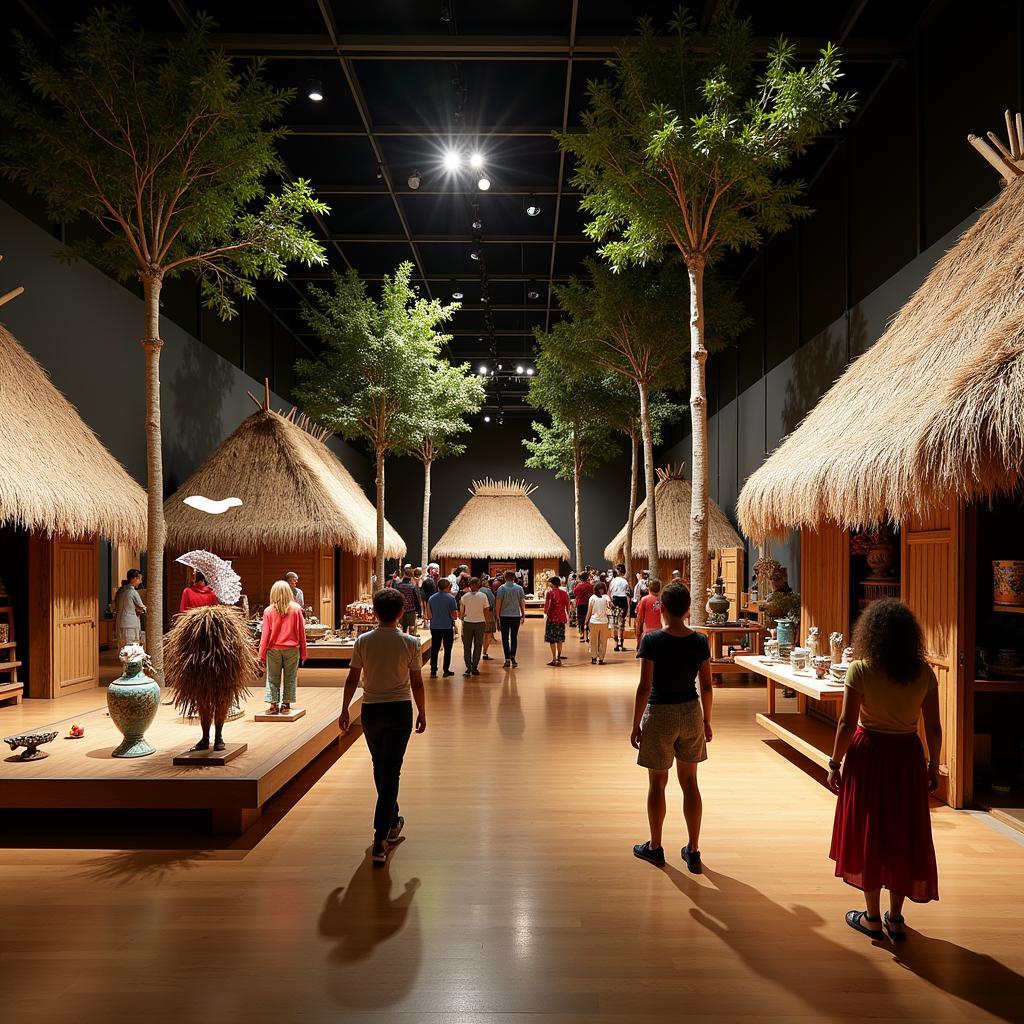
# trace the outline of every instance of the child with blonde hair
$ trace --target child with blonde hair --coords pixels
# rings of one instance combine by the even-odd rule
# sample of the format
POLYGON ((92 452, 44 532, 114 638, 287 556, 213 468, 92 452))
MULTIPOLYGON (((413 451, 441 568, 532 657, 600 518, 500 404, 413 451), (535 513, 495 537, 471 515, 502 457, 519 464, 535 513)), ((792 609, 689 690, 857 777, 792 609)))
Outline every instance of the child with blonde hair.
POLYGON ((292 588, 286 580, 279 580, 273 584, 270 593, 270 602, 264 612, 259 651, 259 660, 266 673, 266 687, 265 700, 270 705, 269 714, 289 713, 296 698, 297 674, 300 663, 305 660, 307 649, 302 608, 294 601, 292 588))

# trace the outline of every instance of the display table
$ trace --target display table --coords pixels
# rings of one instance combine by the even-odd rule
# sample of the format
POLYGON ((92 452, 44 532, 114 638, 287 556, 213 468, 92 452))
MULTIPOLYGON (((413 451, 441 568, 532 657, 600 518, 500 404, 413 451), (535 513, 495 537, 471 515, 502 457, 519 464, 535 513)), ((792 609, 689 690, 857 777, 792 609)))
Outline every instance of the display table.
POLYGON ((527 617, 543 617, 544 598, 526 598, 524 602, 526 607, 526 613, 527 617))
POLYGON ((747 672, 751 669, 739 666, 739 656, 731 656, 723 652, 724 646, 731 644, 738 647, 744 638, 749 638, 750 646, 749 650, 752 655, 761 655, 763 638, 766 632, 765 628, 756 622, 740 622, 735 624, 694 626, 693 629, 707 637, 711 653, 711 667, 712 677, 747 672))
POLYGON ((760 656, 737 656, 734 662, 744 670, 763 676, 767 682, 767 711, 756 716, 757 723, 816 763, 827 768, 833 745, 835 726, 806 715, 807 697, 822 701, 842 701, 845 685, 828 675, 819 681, 812 672, 796 674, 786 663, 766 664, 760 656), (798 695, 798 713, 777 714, 776 709, 776 686, 782 686, 796 691, 798 695))
MULTIPOLYGON (((325 661, 336 662, 344 667, 350 663, 354 644, 354 638, 344 640, 328 639, 307 643, 306 665, 312 662, 325 661)), ((424 663, 429 659, 431 640, 429 630, 419 632, 418 638, 421 644, 421 656, 424 663)))

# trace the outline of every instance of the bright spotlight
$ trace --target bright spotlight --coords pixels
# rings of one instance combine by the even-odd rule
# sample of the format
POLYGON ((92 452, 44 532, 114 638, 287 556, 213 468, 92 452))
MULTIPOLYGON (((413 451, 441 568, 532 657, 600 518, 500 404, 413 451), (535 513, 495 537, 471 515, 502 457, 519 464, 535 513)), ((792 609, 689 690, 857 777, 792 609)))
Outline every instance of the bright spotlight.
POLYGON ((521 376, 524 372, 524 368, 521 364, 516 367, 516 373, 521 376))
POLYGON ((457 151, 451 150, 445 153, 443 159, 443 164, 445 169, 450 172, 458 170, 461 164, 461 156, 457 151))
POLYGON ((469 161, 471 168, 478 170, 482 167, 484 162, 482 154, 478 153, 473 153, 470 157, 469 161))
POLYGON ((491 183, 487 177, 483 176, 478 180, 478 187, 480 191, 486 191, 490 189, 491 183))
POLYGON ((533 376, 535 371, 533 367, 527 367, 526 372, 527 376, 533 376))
POLYGON ((491 418, 490 415, 485 415, 482 420, 486 423, 487 423, 491 422, 491 418))
POLYGON ((452 299, 457 301, 464 299, 464 293, 461 291, 452 291, 452 299))
POLYGON ((488 369, 486 365, 480 365, 478 369, 479 374, 483 375, 487 375, 488 369))
POLYGON ((307 94, 309 99, 314 102, 321 102, 324 97, 321 83, 319 79, 309 79, 307 87, 307 94))
POLYGON ((541 208, 535 197, 531 195, 528 199, 525 208, 526 214, 531 217, 538 217, 541 211, 541 208))
POLYGON ((409 176, 407 180, 408 185, 411 190, 419 190, 422 180, 419 170, 414 170, 409 176))
POLYGON ((482 251, 479 249, 473 249, 470 254, 470 258, 475 261, 480 261, 482 257, 482 251))

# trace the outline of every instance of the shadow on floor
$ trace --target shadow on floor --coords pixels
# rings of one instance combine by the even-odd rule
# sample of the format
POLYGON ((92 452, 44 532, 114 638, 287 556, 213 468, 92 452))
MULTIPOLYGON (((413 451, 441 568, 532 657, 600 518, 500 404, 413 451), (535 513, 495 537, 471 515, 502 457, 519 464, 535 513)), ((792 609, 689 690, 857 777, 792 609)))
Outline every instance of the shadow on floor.
POLYGON ((346 886, 332 889, 325 902, 317 924, 319 935, 335 943, 327 956, 329 966, 340 969, 329 981, 330 992, 337 1003, 351 1009, 378 1009, 394 1005, 408 994, 419 975, 422 953, 418 911, 414 905, 414 898, 420 886, 419 878, 409 879, 393 897, 392 860, 400 855, 400 848, 382 865, 375 864, 366 856, 346 886), (376 965, 369 962, 384 944, 391 944, 386 961, 376 965))
POLYGON ((213 859, 234 859, 203 850, 185 852, 165 851, 121 851, 98 857, 85 863, 81 871, 76 873, 76 877, 84 880, 129 882, 140 881, 156 886, 177 874, 192 870, 213 859))

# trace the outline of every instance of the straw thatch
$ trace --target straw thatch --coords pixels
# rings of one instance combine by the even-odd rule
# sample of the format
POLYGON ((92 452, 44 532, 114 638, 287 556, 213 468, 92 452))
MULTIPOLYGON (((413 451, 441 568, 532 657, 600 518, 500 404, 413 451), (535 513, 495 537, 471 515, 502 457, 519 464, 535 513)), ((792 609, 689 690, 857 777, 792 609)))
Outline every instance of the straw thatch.
MULTIPOLYGON (((247 555, 262 550, 288 552, 339 546, 358 554, 372 555, 376 548, 376 515, 374 506, 334 453, 322 442, 289 417, 263 407, 248 417, 165 503, 168 545, 173 551, 205 548, 247 555), (243 503, 219 515, 211 515, 186 505, 182 499, 195 493, 214 498, 237 496, 243 503)), ((406 545, 389 523, 385 527, 385 556, 403 557, 406 545)))
MULTIPOLYGON (((655 491, 659 557, 673 559, 688 558, 690 551, 691 482, 683 477, 682 465, 657 469, 658 481, 655 491)), ((708 544, 710 553, 722 548, 743 546, 743 541, 719 506, 709 499, 708 504, 708 544)), ((640 558, 648 558, 646 530, 647 504, 646 497, 638 507, 634 516, 633 555, 640 558)), ((618 562, 623 558, 627 524, 625 522, 619 532, 604 550, 605 558, 612 562, 618 562)))
POLYGON ((471 497, 433 548, 432 557, 489 558, 569 558, 569 550, 537 508, 529 496, 536 490, 535 486, 509 478, 503 482, 490 479, 475 481, 470 489, 471 497))
POLYGON ((849 367, 800 425, 748 480, 739 497, 739 521, 744 532, 757 542, 803 526, 814 528, 827 520, 849 529, 926 514, 953 501, 987 497, 1016 487, 1024 471, 1024 179, 1017 177, 939 262, 876 344, 849 367))
POLYGON ((44 370, 21 346, 7 329, 0 327, 0 523, 43 533, 81 538, 97 534, 133 548, 144 548, 147 522, 146 492, 107 450, 69 402, 52 383, 44 370))

